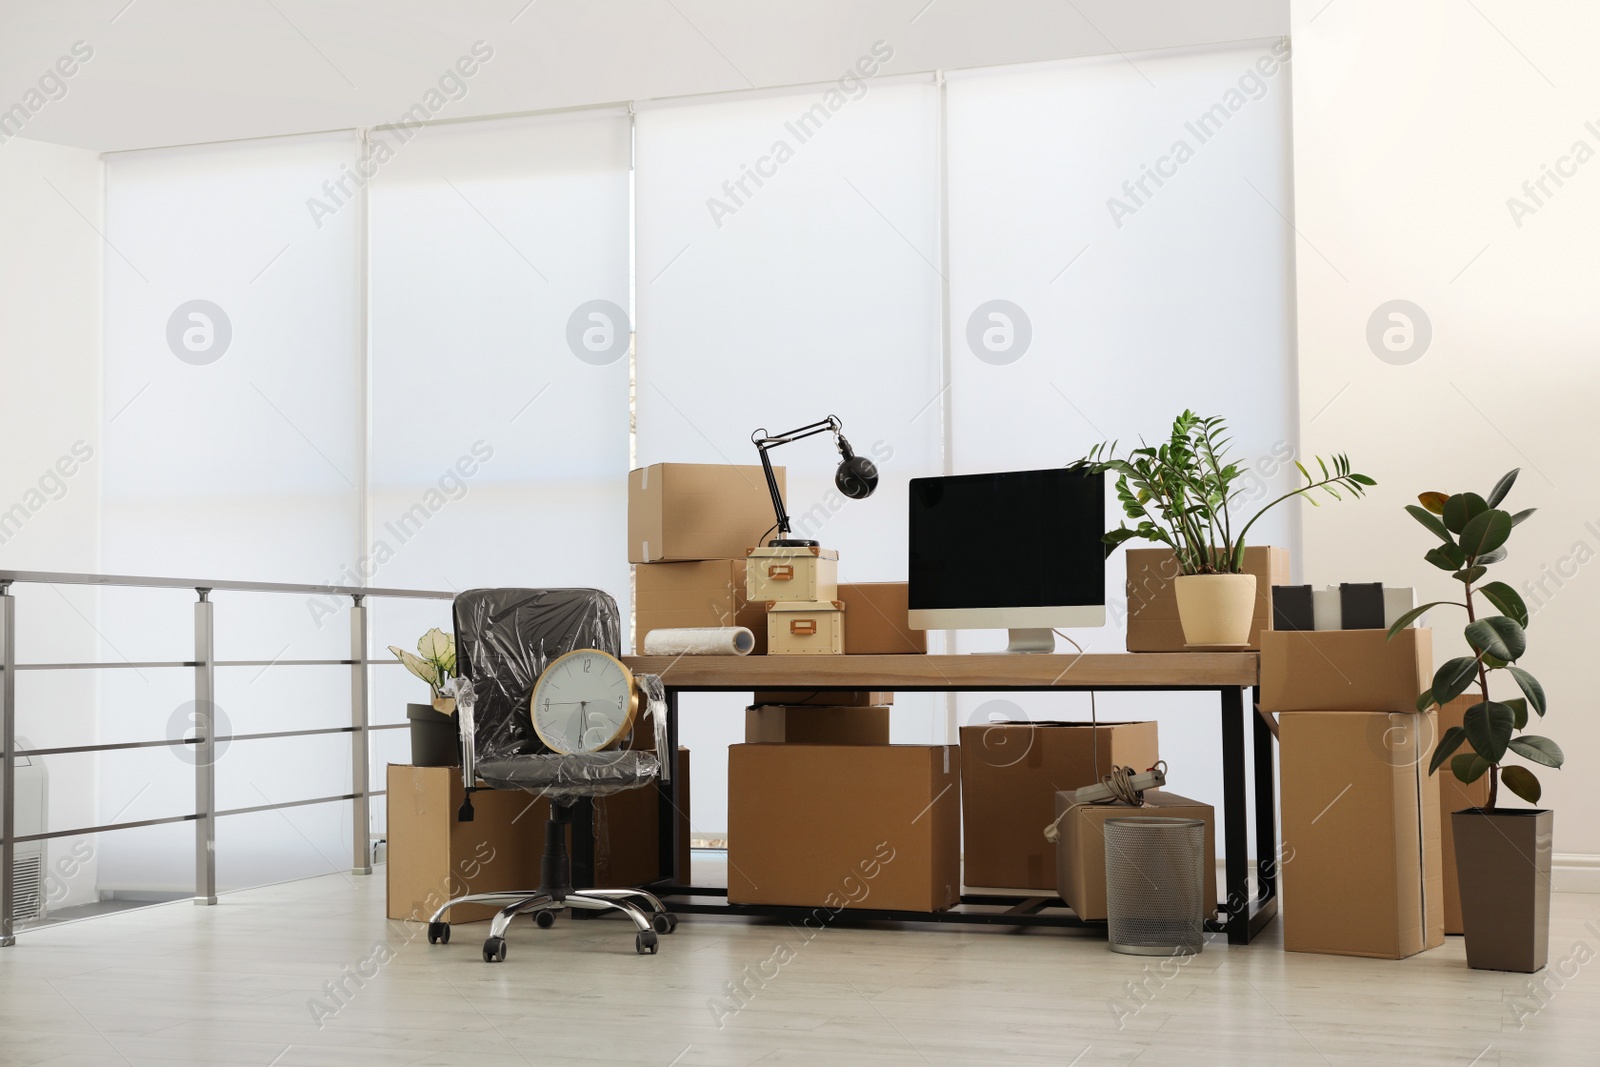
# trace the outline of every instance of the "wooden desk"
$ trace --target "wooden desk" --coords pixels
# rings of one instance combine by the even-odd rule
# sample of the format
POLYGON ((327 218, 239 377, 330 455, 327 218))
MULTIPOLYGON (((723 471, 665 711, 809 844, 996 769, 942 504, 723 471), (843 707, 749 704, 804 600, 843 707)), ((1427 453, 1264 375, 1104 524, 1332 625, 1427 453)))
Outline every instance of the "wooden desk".
MULTIPOLYGON (((758 689, 825 689, 912 692, 1095 690, 1209 691, 1219 693, 1224 783, 1222 840, 1226 873, 1225 903, 1209 928, 1226 932, 1230 943, 1245 944, 1276 915, 1275 860, 1278 850, 1271 732, 1253 708, 1247 713, 1243 690, 1258 686, 1259 656, 1255 653, 1121 653, 1073 655, 725 656, 623 657, 631 671, 660 675, 666 688, 669 747, 678 745, 678 695, 684 692, 747 691, 758 689), (1250 894, 1247 794, 1254 784, 1257 892, 1250 894), (1252 731, 1251 760, 1246 757, 1246 722, 1252 731)), ((1016 925, 1075 925, 1076 917, 1047 913, 1064 906, 1058 899, 963 895, 963 907, 942 913, 841 912, 838 918, 1000 923, 1016 925), (969 910, 966 905, 989 906, 987 910, 969 910)), ((663 794, 661 840, 662 892, 666 895, 704 897, 726 892, 685 885, 678 864, 676 797, 673 783, 660 783, 663 794)), ((808 914, 807 910, 741 905, 674 902, 675 910, 771 915, 808 914)))

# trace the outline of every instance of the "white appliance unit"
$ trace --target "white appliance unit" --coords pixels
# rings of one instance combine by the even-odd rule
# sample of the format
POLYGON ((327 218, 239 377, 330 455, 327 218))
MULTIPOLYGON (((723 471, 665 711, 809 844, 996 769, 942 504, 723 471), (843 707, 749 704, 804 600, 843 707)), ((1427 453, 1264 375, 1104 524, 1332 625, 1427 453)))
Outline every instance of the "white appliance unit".
MULTIPOLYGON (((12 920, 19 923, 36 919, 44 913, 46 902, 46 841, 23 842, 14 848, 12 920)), ((41 758, 22 754, 27 745, 26 739, 17 738, 15 833, 20 837, 44 833, 46 829, 47 805, 47 774, 41 758)), ((0 762, 0 788, 4 787, 2 762, 0 762)))

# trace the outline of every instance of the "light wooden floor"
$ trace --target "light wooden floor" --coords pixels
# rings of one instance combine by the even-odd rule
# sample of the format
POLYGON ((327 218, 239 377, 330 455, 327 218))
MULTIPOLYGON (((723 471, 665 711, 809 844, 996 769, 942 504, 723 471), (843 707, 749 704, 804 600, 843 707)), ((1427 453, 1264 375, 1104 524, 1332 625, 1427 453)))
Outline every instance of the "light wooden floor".
POLYGON ((458 926, 451 946, 429 947, 421 928, 384 920, 382 869, 374 878, 333 876, 231 895, 211 909, 181 903, 25 933, 14 948, 0 949, 0 1064, 470 1065, 633 1064, 1092 1064, 1386 1064, 1595 1066, 1600 1060, 1600 962, 1577 963, 1600 954, 1600 895, 1557 895, 1543 1009, 1523 977, 1467 970, 1459 938, 1424 956, 1393 962, 1284 954, 1272 934, 1246 949, 1215 943, 1167 979, 1154 961, 1110 954, 1101 940, 1058 932, 1010 933, 980 928, 824 929, 811 940, 789 926, 686 919, 654 958, 635 955, 630 927, 607 919, 537 931, 526 919, 512 928, 508 961, 486 966, 478 954, 485 924, 458 926), (738 1010, 726 992, 747 970, 769 977, 738 1010), (1125 987, 1148 978, 1143 1008, 1125 987))

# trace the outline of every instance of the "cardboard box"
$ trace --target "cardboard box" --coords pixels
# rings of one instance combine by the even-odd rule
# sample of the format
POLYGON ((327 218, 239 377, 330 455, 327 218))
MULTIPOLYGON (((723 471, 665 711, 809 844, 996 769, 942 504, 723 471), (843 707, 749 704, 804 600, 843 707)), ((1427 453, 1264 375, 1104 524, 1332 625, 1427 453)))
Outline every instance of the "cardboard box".
POLYGON ((654 629, 741 626, 750 629, 756 641, 752 654, 766 654, 766 619, 765 602, 749 602, 745 594, 745 558, 681 562, 640 564, 634 570, 634 648, 642 649, 645 635, 654 629))
POLYGON ((1407 628, 1388 641, 1385 630, 1271 631, 1262 632, 1259 702, 1263 712, 1342 710, 1415 714, 1417 697, 1432 684, 1433 668, 1430 628, 1407 628))
POLYGON ((889 707, 805 706, 769 706, 751 706, 746 712, 745 743, 859 744, 889 745, 890 711, 889 707))
POLYGON ((837 601, 807 602, 785 602, 767 602, 767 650, 769 655, 843 655, 845 616, 843 604, 837 601))
MULTIPOLYGON (((1131 652, 1168 651, 1187 651, 1172 581, 1179 573, 1175 556, 1168 548, 1126 550, 1127 650, 1131 652)), ((1255 610, 1251 626, 1250 649, 1259 648, 1259 634, 1271 626, 1271 586, 1288 584, 1290 580, 1290 559, 1286 549, 1270 546, 1246 546, 1244 558, 1244 571, 1256 576, 1255 610)))
POLYGON ((1055 891, 1055 856, 1042 831, 1055 817, 1055 793, 1092 784, 1116 765, 1147 769, 1158 761, 1157 726, 1154 722, 1100 724, 1098 731, 1089 723, 1036 722, 965 725, 959 730, 963 761, 964 883, 969 886, 1055 891))
POLYGON ((926 631, 911 628, 909 623, 907 582, 895 583, 840 583, 838 598, 845 606, 850 621, 845 633, 844 654, 924 654, 928 651, 926 631))
POLYGON ((1351 711, 1296 711, 1280 718, 1281 802, 1284 857, 1279 873, 1285 950, 1397 959, 1443 944, 1444 928, 1438 777, 1427 775, 1427 763, 1437 731, 1437 715, 1351 711))
MULTIPOLYGON (((521 790, 474 790, 474 821, 461 823, 456 817, 464 796, 460 769, 390 764, 387 772, 388 808, 387 917, 424 922, 451 897, 473 893, 538 889, 549 804, 545 799, 521 790)), ((598 887, 628 887, 659 879, 658 790, 646 786, 594 801, 595 881, 598 887)), ((497 905, 457 905, 444 917, 453 924, 493 918, 497 905)), ((689 751, 680 747, 678 766, 684 813, 688 811, 689 751)), ((680 870, 688 871, 690 834, 687 814, 680 816, 680 870)))
POLYGON ((752 705, 825 706, 838 706, 859 707, 885 705, 893 705, 895 693, 887 691, 822 690, 755 690, 752 705))
MULTIPOLYGON (((629 476, 628 515, 628 559, 634 563, 742 558, 751 547, 756 546, 774 521, 772 502, 762 468, 754 465, 665 463, 633 470, 629 476)), ((786 491, 784 467, 773 468, 781 495, 786 491)))
MULTIPOLYGON (((1470 784, 1463 784, 1452 774, 1448 760, 1434 775, 1440 788, 1441 857, 1444 928, 1445 935, 1464 934, 1451 813, 1465 809, 1484 806, 1488 803, 1489 785, 1487 775, 1470 784)), ((1471 706, 1481 701, 1481 694, 1475 691, 1459 697, 1437 710, 1439 738, 1453 726, 1462 726, 1465 712, 1471 706)), ((1428 747, 1430 761, 1437 738, 1428 747)))
POLYGON ((1058 792, 1055 799, 1059 836, 1056 846, 1056 890, 1079 917, 1086 920, 1107 919, 1107 874, 1104 823, 1107 818, 1144 817, 1195 818, 1205 821, 1204 846, 1205 877, 1203 881, 1205 918, 1215 918, 1218 903, 1215 855, 1215 812, 1212 806, 1159 790, 1148 790, 1143 808, 1124 804, 1076 805, 1070 792, 1058 792))
POLYGON ((955 746, 747 744, 729 747, 729 902, 814 907, 816 920, 825 923, 832 912, 848 908, 920 911, 942 911, 960 902, 960 751, 955 746))

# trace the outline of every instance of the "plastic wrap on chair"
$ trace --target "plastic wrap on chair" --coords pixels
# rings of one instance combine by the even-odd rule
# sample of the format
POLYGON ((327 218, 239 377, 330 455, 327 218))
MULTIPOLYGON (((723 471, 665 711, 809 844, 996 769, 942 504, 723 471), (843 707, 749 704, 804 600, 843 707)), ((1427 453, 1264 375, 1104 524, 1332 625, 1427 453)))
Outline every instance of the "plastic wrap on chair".
POLYGON ((483 761, 478 764, 479 777, 493 789, 521 789, 558 800, 607 796, 643 786, 654 780, 660 772, 660 762, 654 752, 632 750, 612 750, 594 753, 527 755, 510 759, 483 761))
POLYGON ((536 680, 552 660, 577 649, 592 648, 617 656, 621 647, 619 610, 613 598, 599 589, 473 589, 459 594, 453 602, 459 675, 472 681, 476 697, 475 717, 476 745, 480 774, 488 762, 514 756, 548 751, 533 730, 529 716, 531 696, 536 680))
MULTIPOLYGON (((660 676, 652 674, 635 675, 636 682, 643 694, 644 698, 640 713, 649 717, 653 726, 656 753, 665 753, 668 749, 668 731, 665 687, 660 676)), ((661 765, 662 781, 671 782, 674 760, 664 760, 661 765)))

